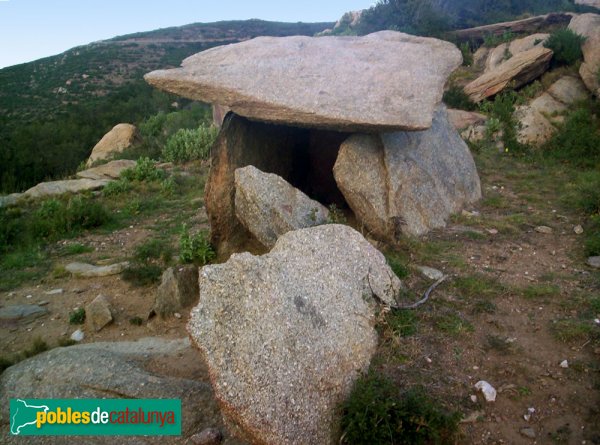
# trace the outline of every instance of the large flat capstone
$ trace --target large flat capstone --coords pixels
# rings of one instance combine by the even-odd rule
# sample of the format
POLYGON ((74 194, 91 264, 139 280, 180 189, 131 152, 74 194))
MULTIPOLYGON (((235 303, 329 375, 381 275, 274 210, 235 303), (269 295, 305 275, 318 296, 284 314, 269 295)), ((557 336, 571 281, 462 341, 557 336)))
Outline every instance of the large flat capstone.
POLYGON ((377 132, 399 130, 422 130, 430 128, 435 107, 440 102, 447 77, 461 62, 461 53, 453 44, 436 39, 419 37, 392 31, 382 31, 362 37, 261 37, 240 43, 213 48, 185 59, 181 68, 151 72, 145 76, 147 82, 161 89, 192 99, 229 106, 236 114, 256 120, 307 127, 349 131, 377 132))

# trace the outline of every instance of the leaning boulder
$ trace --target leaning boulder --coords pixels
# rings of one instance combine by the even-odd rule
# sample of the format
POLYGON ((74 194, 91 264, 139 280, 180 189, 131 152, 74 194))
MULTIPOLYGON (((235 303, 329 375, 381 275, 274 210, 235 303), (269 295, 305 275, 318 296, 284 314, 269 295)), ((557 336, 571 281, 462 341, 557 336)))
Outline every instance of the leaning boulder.
POLYGON ((537 46, 532 49, 520 53, 499 65, 494 69, 485 73, 481 76, 465 86, 464 90, 473 102, 479 102, 488 97, 494 96, 510 86, 512 88, 517 88, 524 85, 540 76, 548 69, 553 54, 552 50, 541 46, 537 46))
POLYGON ((88 167, 97 161, 110 158, 116 154, 122 152, 127 148, 131 147, 135 142, 139 140, 139 135, 137 129, 134 125, 122 123, 117 125, 107 133, 102 138, 93 149, 91 154, 86 163, 88 167))
POLYGON ((81 178, 97 180, 108 179, 118 179, 121 173, 125 170, 136 166, 136 161, 130 160, 115 160, 105 164, 78 172, 77 176, 81 178))
POLYGON ((264 444, 333 444, 339 404, 347 397, 360 373, 366 370, 377 346, 377 335, 374 328, 376 301, 392 305, 402 285, 386 263, 384 256, 351 227, 340 225, 324 225, 292 232, 281 236, 269 254, 257 257, 248 253, 234 254, 225 264, 205 266, 200 272, 200 303, 192 310, 188 332, 206 360, 214 390, 225 418, 248 442, 264 444))
MULTIPOLYGON (((184 356, 189 361, 196 354, 187 340, 167 340, 156 338, 149 338, 133 342, 93 343, 53 349, 21 362, 7 369, 0 378, 0 424, 3 429, 3 444, 18 444, 60 445, 67 444, 115 444, 115 438, 108 436, 91 436, 82 441, 82 437, 48 436, 28 437, 26 441, 22 438, 8 434, 10 416, 9 399, 96 398, 116 397, 130 399, 180 399, 182 410, 182 435, 186 437, 204 428, 220 426, 219 413, 209 385, 204 382, 187 378, 173 377, 176 367, 168 363, 179 362, 184 356), (155 367, 156 362, 163 364, 155 367)), ((181 438, 155 437, 123 437, 117 441, 121 444, 181 444, 181 438)))
POLYGON ((235 170, 235 207, 236 215, 242 224, 268 249, 272 248, 280 236, 291 231, 323 224, 327 221, 329 212, 322 204, 311 199, 305 194, 277 175, 263 172, 253 166, 248 166, 235 170))
POLYGON ((583 14, 573 18, 568 28, 580 35, 584 36, 586 39, 582 46, 584 61, 581 66, 579 73, 585 84, 590 91, 598 97, 600 96, 600 15, 596 14, 583 14))
POLYGON ((522 52, 530 50, 538 46, 543 46, 543 43, 547 40, 550 35, 545 33, 537 33, 526 37, 514 40, 508 43, 504 43, 491 50, 487 58, 485 65, 485 71, 487 72, 493 70, 503 63, 516 55, 522 52))
POLYGON ((461 64, 461 53, 453 44, 436 39, 419 37, 392 31, 383 31, 360 37, 261 37, 244 42, 222 46, 199 53, 184 60, 181 68, 152 72, 145 76, 146 81, 158 88, 196 100, 228 106, 237 114, 254 120, 341 131, 369 131, 422 130, 430 127, 434 110, 441 99, 447 76, 461 64))
POLYGON ((163 274, 160 286, 158 287, 155 302, 152 311, 162 317, 169 316, 193 305, 198 301, 198 267, 191 265, 168 268, 163 274))
POLYGON ((401 132, 376 135, 356 135, 351 137, 342 145, 334 170, 334 174, 339 187, 359 221, 376 237, 393 242, 402 234, 421 235, 432 229, 444 227, 450 215, 481 198, 481 187, 475 164, 469 149, 449 122, 445 108, 441 107, 436 113, 432 128, 422 132, 401 132))
POLYGON ((453 127, 457 130, 463 130, 472 126, 484 124, 487 120, 488 116, 480 113, 457 109, 448 109, 448 118, 453 127))

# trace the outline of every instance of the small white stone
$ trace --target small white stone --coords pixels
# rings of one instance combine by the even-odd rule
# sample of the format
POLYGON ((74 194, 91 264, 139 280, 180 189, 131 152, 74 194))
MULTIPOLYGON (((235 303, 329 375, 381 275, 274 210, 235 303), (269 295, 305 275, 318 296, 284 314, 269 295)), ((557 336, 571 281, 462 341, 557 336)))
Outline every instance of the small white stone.
POLYGON ((471 395, 470 398, 473 403, 477 403, 477 396, 475 395, 471 395))
POLYGON ((561 368, 569 368, 569 365, 568 360, 565 360, 561 362, 560 365, 561 368))
POLYGON ((174 313, 175 318, 180 319, 182 318, 182 315, 179 313, 174 313))
POLYGON ((33 298, 33 295, 28 295, 24 298, 29 299, 33 298))
POLYGON ((46 290, 45 295, 58 295, 63 293, 64 292, 63 289, 52 289, 54 290, 47 291, 46 290))
POLYGON ((480 381, 475 384, 475 388, 481 391, 483 394, 487 402, 493 402, 496 400, 497 392, 495 388, 492 385, 485 381, 480 381))
POLYGON ((74 332, 70 335, 71 340, 78 342, 80 342, 84 339, 85 335, 84 332, 79 329, 74 332))
POLYGON ((584 230, 582 226, 580 225, 578 225, 574 227, 574 233, 578 235, 583 234, 584 230))

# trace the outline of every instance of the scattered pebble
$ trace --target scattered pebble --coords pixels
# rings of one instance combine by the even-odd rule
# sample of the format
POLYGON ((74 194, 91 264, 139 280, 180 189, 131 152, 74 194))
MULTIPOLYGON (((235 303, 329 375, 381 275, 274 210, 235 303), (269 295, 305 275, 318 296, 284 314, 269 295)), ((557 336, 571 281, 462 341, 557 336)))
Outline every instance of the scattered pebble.
POLYGON ((85 335, 84 332, 79 329, 74 332, 70 335, 71 340, 78 342, 80 342, 84 339, 85 335))
POLYGON ((560 367, 565 369, 570 367, 569 366, 568 360, 565 360, 560 363, 560 367))
POLYGON ((174 313, 175 318, 180 319, 182 318, 182 315, 179 313, 174 313))
POLYGON ((486 229, 487 232, 492 235, 497 235, 499 233, 497 229, 486 229))
POLYGON ((529 408, 528 409, 528 413, 523 416, 525 420, 529 422, 532 416, 536 411, 535 408, 531 407, 529 408))
POLYGON ((574 233, 578 235, 583 234, 584 230, 582 226, 580 225, 578 225, 574 227, 574 233))
POLYGON ((547 226, 539 226, 534 229, 534 230, 539 233, 544 234, 551 234, 553 233, 553 229, 547 226))
POLYGON ((46 290, 45 295, 58 295, 63 293, 65 291, 62 289, 52 289, 54 290, 47 291, 46 290))
POLYGON ((38 304, 38 306, 45 306, 49 304, 49 302, 47 301, 40 301, 38 304))
POLYGON ((29 299, 33 298, 33 295, 29 294, 31 295, 28 295, 24 298, 29 299))
POLYGON ((432 363, 432 359, 428 358, 430 357, 425 357, 426 362, 429 364, 430 364, 432 363))
POLYGON ((475 388, 479 389, 483 394, 486 401, 489 402, 494 402, 496 399, 497 394, 496 390, 492 385, 485 381, 480 381, 475 384, 475 388))
POLYGON ((530 427, 525 427, 527 428, 522 428, 520 431, 521 435, 522 435, 531 439, 535 439, 536 438, 536 434, 534 429, 530 427))
POLYGON ((600 268, 600 256, 593 256, 588 258, 587 263, 590 266, 594 268, 600 268))
POLYGON ((475 395, 471 395, 470 398, 473 403, 477 403, 477 396, 475 395))

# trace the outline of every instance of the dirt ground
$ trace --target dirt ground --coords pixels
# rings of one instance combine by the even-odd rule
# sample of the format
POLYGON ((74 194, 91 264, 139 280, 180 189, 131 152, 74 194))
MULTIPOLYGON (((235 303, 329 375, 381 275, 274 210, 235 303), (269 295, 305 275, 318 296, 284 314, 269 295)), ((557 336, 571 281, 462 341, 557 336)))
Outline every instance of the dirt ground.
MULTIPOLYGON (((436 289, 427 303, 414 311, 414 333, 402 336, 390 329, 383 329, 380 350, 372 364, 404 387, 422 385, 445 406, 463 413, 459 443, 482 444, 600 444, 600 346, 594 316, 584 311, 586 298, 600 294, 598 273, 585 266, 580 238, 573 229, 583 221, 565 211, 559 199, 562 179, 511 161, 499 164, 481 157, 478 161, 485 198, 468 213, 455 217, 446 229, 434 232, 422 240, 410 240, 397 248, 411 270, 405 281, 417 299, 431 283, 413 268, 417 265, 433 266, 452 277, 436 289), (474 386, 480 379, 489 382, 498 392, 496 402, 486 402, 474 386), (535 229, 543 225, 552 228, 552 233, 541 233, 535 229), (566 359, 569 367, 560 367, 566 359)), ((50 276, 0 295, 1 305, 44 303, 50 314, 30 322, 0 325, 0 347, 6 355, 25 350, 37 336, 53 346, 82 326, 69 325, 69 313, 84 306, 100 294, 107 296, 115 307, 114 323, 95 333, 85 328, 85 342, 132 340, 149 336, 184 337, 189 310, 165 321, 148 317, 153 304, 156 286, 134 287, 117 276, 89 279, 77 279, 66 276, 55 278, 50 276), (136 326, 129 321, 135 317, 143 319, 142 326, 136 326), (56 295, 45 294, 55 289, 64 289, 56 295)), ((67 241, 93 247, 94 251, 67 260, 112 263, 131 257, 136 246, 153 236, 153 226, 165 216, 155 215, 109 235, 91 234, 67 241)), ((201 210, 193 223, 206 226, 205 214, 201 210)))

